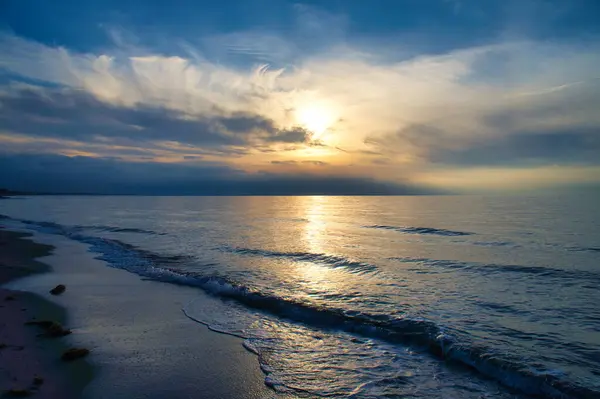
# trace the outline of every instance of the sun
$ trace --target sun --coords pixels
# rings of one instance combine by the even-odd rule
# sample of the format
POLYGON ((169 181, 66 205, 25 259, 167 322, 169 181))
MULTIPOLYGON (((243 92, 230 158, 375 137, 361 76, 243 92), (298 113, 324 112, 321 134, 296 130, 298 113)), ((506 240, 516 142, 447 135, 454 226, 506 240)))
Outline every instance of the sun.
POLYGON ((322 135, 325 131, 333 125, 335 121, 335 117, 329 108, 323 104, 312 104, 304 106, 298 108, 295 115, 297 123, 306 129, 313 133, 313 138, 317 138, 322 135))

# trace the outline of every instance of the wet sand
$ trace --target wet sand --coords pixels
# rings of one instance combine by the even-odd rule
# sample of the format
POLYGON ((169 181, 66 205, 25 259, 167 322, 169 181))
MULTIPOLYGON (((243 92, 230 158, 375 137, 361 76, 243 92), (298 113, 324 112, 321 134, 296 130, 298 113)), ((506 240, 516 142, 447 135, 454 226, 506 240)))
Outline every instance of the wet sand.
MULTIPOLYGON (((8 283, 8 288, 34 293, 67 309, 70 321, 67 326, 74 332, 64 339, 73 345, 89 348, 91 352, 87 359, 94 367, 94 377, 85 388, 81 398, 220 398, 259 399, 276 397, 275 393, 266 386, 256 356, 243 348, 241 339, 213 332, 187 318, 180 309, 191 301, 206 301, 207 305, 216 299, 207 296, 197 289, 150 281, 125 271, 108 267, 105 262, 94 258, 88 251, 87 245, 61 237, 35 233, 33 239, 56 247, 51 255, 43 258, 43 262, 53 268, 51 273, 35 274, 8 283), (58 284, 64 284, 68 287, 64 294, 57 296, 49 295, 48 290, 58 284)), ((24 381, 33 376, 27 375, 24 381)))
MULTIPOLYGON (((61 355, 70 346, 65 338, 51 338, 40 336, 42 332, 37 326, 25 325, 30 320, 49 320, 68 326, 68 318, 64 309, 34 294, 0 288, 0 393, 9 397, 24 396, 28 395, 39 398, 75 398, 80 397, 82 390, 92 377, 92 368, 84 359, 68 363, 61 360, 61 355)), ((27 234, 11 232, 0 228, 0 286, 12 280, 38 273, 50 272, 49 266, 34 259, 49 255, 54 247, 35 243, 27 239, 27 234)))

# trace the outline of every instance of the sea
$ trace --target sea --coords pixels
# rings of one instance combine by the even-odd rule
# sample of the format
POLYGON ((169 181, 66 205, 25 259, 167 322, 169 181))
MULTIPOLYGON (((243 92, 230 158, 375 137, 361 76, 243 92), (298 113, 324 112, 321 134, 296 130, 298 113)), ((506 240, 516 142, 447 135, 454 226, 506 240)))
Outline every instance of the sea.
POLYGON ((276 392, 302 398, 600 398, 600 197, 565 194, 534 196, 371 196, 227 197, 59 196, 31 196, 0 201, 0 215, 37 231, 64 236, 88 244, 90 252, 110 266, 169 284, 195 287, 216 300, 187 302, 181 309, 188 318, 217 332, 239 336, 245 348, 255 353, 268 385, 276 392))

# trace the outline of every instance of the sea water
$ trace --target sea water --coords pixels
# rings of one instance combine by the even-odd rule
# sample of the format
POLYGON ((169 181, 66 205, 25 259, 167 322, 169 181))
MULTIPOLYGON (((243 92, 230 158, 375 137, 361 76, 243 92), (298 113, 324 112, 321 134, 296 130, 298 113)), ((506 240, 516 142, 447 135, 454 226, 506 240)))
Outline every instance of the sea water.
POLYGON ((600 397, 600 211, 599 198, 563 195, 528 197, 506 196, 308 197, 198 197, 42 196, 0 201, 0 214, 40 231, 64 236, 89 244, 89 249, 109 265, 170 284, 193 286, 218 298, 209 305, 202 301, 187 303, 182 310, 188 317, 216 331, 242 337, 246 348, 255 353, 265 376, 265 382, 276 391, 302 397, 365 398, 511 398, 519 397, 586 398, 600 397))

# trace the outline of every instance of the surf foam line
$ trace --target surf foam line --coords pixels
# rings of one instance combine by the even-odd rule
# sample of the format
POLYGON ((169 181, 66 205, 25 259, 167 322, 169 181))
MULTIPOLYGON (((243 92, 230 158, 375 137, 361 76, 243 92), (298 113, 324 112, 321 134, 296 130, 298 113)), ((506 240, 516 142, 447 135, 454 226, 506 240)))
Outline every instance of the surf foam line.
POLYGON ((106 261, 109 266, 125 270, 153 280, 200 288, 212 295, 225 299, 230 299, 248 307, 288 320, 319 328, 336 330, 397 344, 414 346, 425 350, 438 359, 465 366, 499 382, 504 385, 529 395, 557 399, 588 399, 600 397, 600 392, 561 379, 550 372, 537 371, 527 365, 506 356, 499 356, 482 347, 472 347, 460 343, 443 329, 431 321, 423 319, 390 317, 351 312, 340 309, 311 305, 261 293, 220 276, 204 276, 173 269, 169 264, 184 262, 187 257, 164 257, 147 251, 143 251, 121 241, 83 235, 76 232, 69 232, 67 227, 52 223, 22 221, 35 230, 51 234, 58 234, 89 245, 89 251, 100 254, 99 259, 106 261))

